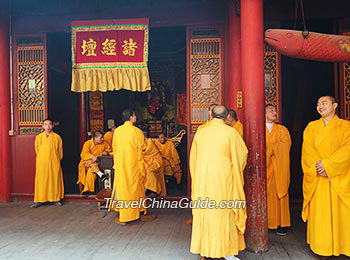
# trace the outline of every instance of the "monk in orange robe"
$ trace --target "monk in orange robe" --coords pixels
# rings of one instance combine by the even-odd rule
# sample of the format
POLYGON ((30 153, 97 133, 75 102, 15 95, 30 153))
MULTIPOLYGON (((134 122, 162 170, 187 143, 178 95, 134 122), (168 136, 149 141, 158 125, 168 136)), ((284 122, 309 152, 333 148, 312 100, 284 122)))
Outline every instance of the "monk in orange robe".
POLYGON ((54 205, 58 206, 62 206, 61 200, 64 196, 64 188, 62 172, 60 162, 63 156, 62 140, 60 136, 53 131, 53 122, 49 119, 45 119, 42 126, 44 130, 41 134, 37 135, 35 139, 36 165, 34 200, 34 202, 31 207, 34 208, 40 207, 42 203, 49 202, 53 202, 54 205))
POLYGON ((147 221, 155 219, 156 215, 145 215, 147 210, 143 202, 145 201, 145 193, 144 189, 146 173, 144 161, 144 152, 146 148, 144 133, 138 128, 134 126, 136 119, 136 115, 134 111, 129 109, 123 111, 122 116, 124 124, 116 128, 113 137, 113 151, 115 175, 112 194, 112 201, 109 205, 109 209, 119 212, 119 217, 114 221, 118 224, 124 225, 127 223, 141 218, 142 221, 147 221), (132 207, 128 206, 129 202, 136 205, 132 207))
POLYGON ((231 126, 236 130, 237 130, 241 137, 243 138, 243 126, 239 119, 238 121, 237 114, 233 109, 230 109, 228 113, 228 115, 225 121, 225 123, 231 126))
POLYGON ((226 108, 222 106, 216 106, 213 110, 213 118, 208 126, 195 134, 190 153, 190 172, 192 180, 192 202, 196 203, 207 198, 214 203, 214 207, 196 207, 192 208, 193 220, 191 244, 190 250, 194 254, 200 254, 202 258, 215 258, 238 259, 235 255, 245 248, 244 236, 246 223, 246 211, 244 206, 237 205, 232 207, 226 207, 221 203, 229 201, 237 203, 237 201, 245 203, 244 183, 243 172, 246 163, 248 151, 243 140, 239 135, 237 131, 224 123, 228 112, 226 108))
POLYGON ((113 148, 105 141, 104 141, 102 132, 96 131, 93 136, 93 138, 85 142, 82 149, 81 155, 81 160, 78 167, 79 171, 77 184, 79 184, 80 190, 81 195, 86 192, 95 192, 95 185, 96 175, 98 175, 102 181, 106 180, 106 175, 99 169, 97 161, 98 157, 111 154, 113 148))
POLYGON ((317 110, 321 117, 320 119, 309 123, 304 132, 302 151, 302 166, 304 174, 303 181, 303 191, 304 199, 302 213, 302 218, 307 224, 307 242, 313 252, 321 256, 325 259, 333 255, 338 257, 341 253, 350 257, 350 156, 350 122, 339 118, 336 114, 336 109, 338 105, 333 97, 328 96, 324 96, 319 98, 317 105, 317 110))
POLYGON ((104 141, 105 141, 112 147, 113 134, 115 129, 117 128, 114 126, 113 126, 110 131, 106 132, 103 137, 104 141))
POLYGON ((276 233, 279 235, 286 235, 286 227, 290 227, 290 220, 289 197, 288 192, 290 181, 290 158, 291 138, 288 129, 282 125, 276 123, 277 115, 276 108, 271 105, 266 105, 265 109, 266 123, 266 162, 267 184, 267 197, 268 219, 268 229, 277 229, 276 233))
POLYGON ((174 176, 176 179, 177 184, 181 184, 182 171, 180 165, 180 158, 173 142, 165 137, 164 133, 160 133, 158 140, 154 141, 157 147, 160 152, 163 159, 164 170, 164 174, 168 176, 174 176))

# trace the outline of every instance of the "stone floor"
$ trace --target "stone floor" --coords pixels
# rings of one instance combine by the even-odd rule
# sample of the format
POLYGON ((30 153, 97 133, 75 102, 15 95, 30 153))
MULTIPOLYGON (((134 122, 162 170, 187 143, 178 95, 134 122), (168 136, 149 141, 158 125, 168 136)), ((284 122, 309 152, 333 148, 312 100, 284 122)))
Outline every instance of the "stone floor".
MULTIPOLYGON (((159 217, 154 221, 145 223, 138 221, 123 227, 114 223, 115 213, 109 213, 104 210, 98 210, 95 203, 67 203, 61 207, 57 207, 49 205, 40 207, 32 210, 29 202, 13 202, 11 203, 0 203, 0 260, 42 260, 46 259, 61 260, 80 260, 119 259, 123 260, 138 259, 169 259, 184 260, 199 259, 199 255, 193 255, 189 251, 191 232, 191 226, 184 224, 191 215, 190 210, 178 209, 163 209, 153 210, 159 217)), ((278 260, 287 259, 318 259, 309 249, 305 241, 305 224, 301 222, 297 210, 293 210, 293 226, 285 237, 278 236, 273 232, 269 232, 269 240, 270 250, 262 254, 254 254, 247 251, 240 252, 240 259, 274 259, 278 260)), ((341 257, 334 257, 331 259, 350 259, 343 256, 341 257)))

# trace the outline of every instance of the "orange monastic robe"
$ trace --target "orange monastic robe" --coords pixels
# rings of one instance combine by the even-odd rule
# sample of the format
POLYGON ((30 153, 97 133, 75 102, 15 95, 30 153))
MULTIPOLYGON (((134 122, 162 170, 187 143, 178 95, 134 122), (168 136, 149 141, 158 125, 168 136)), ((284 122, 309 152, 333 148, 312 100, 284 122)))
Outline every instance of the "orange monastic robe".
POLYGON ((162 196, 166 196, 166 188, 164 175, 164 171, 163 160, 161 155, 158 149, 151 138, 146 140, 146 149, 144 152, 144 158, 146 173, 145 188, 150 190, 161 195, 162 196))
POLYGON ((83 185, 84 187, 82 191, 80 192, 85 192, 87 191, 94 192, 95 188, 95 185, 96 175, 93 171, 92 167, 86 167, 86 166, 85 162, 92 159, 94 156, 98 157, 102 156, 103 151, 110 153, 112 150, 111 146, 106 142, 104 140, 102 144, 99 144, 95 145, 94 142, 93 138, 84 143, 81 153, 80 158, 81 156, 81 160, 78 167, 79 171, 78 179, 77 184, 83 185))
POLYGON ((44 132, 36 136, 35 141, 36 163, 35 187, 34 196, 34 202, 57 202, 64 198, 64 188, 62 172, 60 162, 63 156, 62 140, 60 136, 52 131, 47 137, 45 130, 44 132))
MULTIPOLYGON (((207 198, 212 201, 215 201, 215 206, 219 206, 222 201, 245 201, 243 170, 246 164, 248 151, 243 140, 239 135, 237 131, 230 126, 226 125, 223 120, 214 118, 209 125, 195 134, 190 153, 190 170, 192 181, 192 200, 195 204, 200 198, 203 202, 207 198)), ((190 249, 192 253, 212 258, 218 258, 225 257, 232 254, 236 255, 241 250, 245 249, 244 235, 246 223, 246 209, 236 204, 236 207, 225 207, 222 203, 220 208, 213 208, 205 207, 192 209, 193 218, 191 247, 190 249)))
POLYGON ((142 211, 146 214, 146 208, 144 208, 142 204, 137 207, 125 207, 125 203, 139 202, 145 199, 144 184, 146 173, 143 156, 143 152, 146 148, 145 138, 143 132, 138 128, 134 126, 130 121, 126 121, 123 125, 116 128, 113 137, 113 150, 115 174, 112 197, 113 199, 111 206, 113 210, 119 211, 119 222, 129 222, 140 218, 140 212, 142 211))
POLYGON ((182 171, 180 167, 180 158, 174 144, 171 140, 166 140, 164 144, 160 143, 159 140, 156 140, 155 143, 163 158, 163 160, 165 175, 171 176, 175 176, 177 183, 180 184, 182 175, 182 171))
POLYGON ((284 227, 290 227, 290 220, 289 197, 288 192, 290 181, 290 154, 291 140, 289 132, 287 128, 281 125, 274 123, 270 134, 266 128, 266 155, 267 189, 268 222, 268 229, 275 229, 279 226, 284 227))
POLYGON ((106 141, 112 148, 113 133, 110 131, 109 131, 105 133, 103 138, 105 142, 106 141))
POLYGON ((309 123, 304 132, 304 137, 302 151, 302 166, 304 174, 303 183, 303 190, 304 200, 302 214, 303 221, 307 221, 307 241, 312 251, 319 255, 328 256, 333 255, 337 256, 341 254, 350 256, 350 167, 350 122, 340 119, 336 116, 325 126, 322 118, 309 123), (323 177, 318 175, 316 169, 316 162, 321 160, 328 177, 323 177))
POLYGON ((198 131, 209 125, 210 121, 208 120, 203 124, 198 126, 197 131, 198 131))
POLYGON ((237 130, 241 137, 243 138, 243 126, 241 122, 240 121, 239 119, 233 126, 233 128, 237 130))

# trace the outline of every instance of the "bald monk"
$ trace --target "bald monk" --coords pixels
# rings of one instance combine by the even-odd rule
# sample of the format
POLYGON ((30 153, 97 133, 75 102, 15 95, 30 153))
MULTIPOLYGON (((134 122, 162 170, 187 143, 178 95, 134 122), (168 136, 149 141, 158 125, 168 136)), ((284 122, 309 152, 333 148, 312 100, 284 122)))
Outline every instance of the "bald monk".
POLYGON ((163 159, 164 170, 164 174, 168 176, 175 176, 177 184, 181 184, 182 171, 180 165, 180 158, 176 149, 174 143, 166 138, 164 133, 160 133, 159 136, 158 140, 154 141, 157 147, 160 152, 163 159))
POLYGON ((302 166, 304 174, 303 181, 303 191, 304 199, 302 213, 302 218, 307 224, 307 242, 314 253, 320 255, 324 260, 329 256, 338 256, 342 254, 350 256, 350 156, 350 122, 339 118, 336 114, 336 109, 338 105, 333 97, 329 96, 324 96, 319 98, 317 105, 317 111, 322 117, 318 120, 310 122, 304 131, 304 136, 302 150, 302 166))
MULTIPOLYGON (((207 198, 215 201, 218 207, 222 201, 245 201, 243 171, 246 164, 247 156, 248 151, 243 140, 239 135, 237 131, 225 124, 224 120, 226 119, 228 112, 224 106, 216 106, 213 110, 213 118, 209 125, 195 134, 190 153, 190 170, 192 181, 192 202, 207 198)), ((238 206, 234 208, 224 207, 219 209, 201 208, 192 208, 193 219, 191 245, 190 249, 192 253, 201 255, 201 259, 210 258, 214 258, 239 259, 235 256, 241 250, 245 249, 244 235, 246 222, 246 212, 243 204, 243 208, 238 206)))
POLYGON ((232 109, 231 108, 228 112, 228 115, 225 121, 226 124, 231 126, 238 131, 238 132, 243 139, 243 127, 242 123, 238 120, 236 112, 232 109))
POLYGON ((290 158, 291 138, 288 129, 282 125, 276 123, 277 115, 276 108, 272 105, 266 105, 265 109, 266 125, 266 162, 267 184, 267 197, 268 219, 268 229, 276 229, 277 235, 286 236, 286 227, 290 227, 290 220, 289 197, 288 192, 290 181, 290 158))
POLYGON ((105 141, 104 141, 102 132, 97 131, 93 134, 93 138, 85 142, 82 149, 81 154, 81 160, 78 167, 79 173, 77 184, 79 184, 81 194, 89 192, 95 192, 95 185, 96 175, 99 176, 102 182, 108 177, 104 173, 100 171, 97 161, 98 157, 108 155, 112 152, 112 147, 105 141))
POLYGON ((103 137, 104 141, 105 141, 112 147, 113 134, 115 129, 117 128, 114 126, 113 126, 110 131, 106 132, 103 137))
MULTIPOLYGON (((158 149, 151 138, 146 138, 146 148, 143 153, 145 165, 146 174, 145 181, 145 188, 153 192, 152 196, 160 195, 161 196, 166 196, 166 187, 165 183, 164 172, 163 159, 158 149)), ((144 133, 146 137, 148 133, 144 133)))
POLYGON ((110 208, 111 209, 119 212, 119 217, 114 221, 118 224, 124 225, 129 222, 139 219, 141 217, 142 222, 155 219, 156 215, 150 215, 146 216, 147 210, 143 204, 137 206, 139 207, 128 207, 125 205, 119 205, 118 201, 128 203, 143 201, 145 200, 145 193, 144 189, 146 173, 144 162, 144 152, 146 148, 145 138, 143 132, 138 128, 134 126, 137 118, 135 113, 132 109, 127 109, 122 112, 122 117, 124 124, 116 128, 113 137, 113 151, 115 175, 112 194, 112 202, 110 208))
POLYGON ((209 124, 212 119, 212 111, 215 106, 217 106, 217 104, 211 104, 208 109, 208 120, 203 124, 198 126, 197 131, 201 130, 204 127, 208 125, 209 125, 209 124))
POLYGON ((57 206, 62 206, 61 200, 64 196, 64 188, 62 172, 60 162, 63 156, 62 140, 60 136, 53 131, 53 123, 51 119, 44 119, 42 126, 44 130, 41 134, 37 135, 35 139, 36 167, 34 197, 34 202, 31 207, 36 208, 42 205, 42 203, 51 202, 57 206))

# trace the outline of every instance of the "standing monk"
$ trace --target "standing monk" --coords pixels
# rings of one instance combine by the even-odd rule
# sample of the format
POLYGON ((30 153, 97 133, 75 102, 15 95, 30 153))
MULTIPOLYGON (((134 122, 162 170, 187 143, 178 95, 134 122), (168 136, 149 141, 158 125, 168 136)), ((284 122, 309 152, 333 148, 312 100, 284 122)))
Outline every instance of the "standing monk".
POLYGON ((313 252, 321 256, 325 259, 329 256, 333 255, 337 256, 341 254, 350 256, 350 175, 350 122, 338 118, 335 112, 338 105, 333 97, 329 96, 324 96, 318 99, 317 110, 322 117, 318 120, 310 122, 304 131, 304 136, 302 150, 302 166, 304 174, 303 181, 303 191, 304 199, 302 213, 302 217, 305 222, 307 221, 307 242, 313 252))
POLYGON ((35 208, 39 207, 42 203, 49 202, 53 202, 57 206, 62 206, 61 200, 64 196, 64 188, 62 172, 60 162, 63 156, 62 140, 60 136, 53 132, 53 122, 49 119, 45 119, 42 126, 44 130, 41 134, 37 135, 35 141, 36 163, 35 188, 34 195, 34 202, 31 207, 35 208))
POLYGON ((215 201, 216 206, 221 208, 193 208, 192 212, 193 216, 193 220, 191 246, 191 252, 195 254, 200 254, 202 258, 206 257, 215 258, 237 259, 234 255, 245 248, 244 234, 246 221, 245 200, 243 172, 246 163, 248 151, 243 140, 239 135, 237 131, 225 124, 224 120, 226 119, 228 112, 224 106, 216 106, 213 110, 213 118, 209 125, 195 134, 190 153, 190 170, 192 181, 192 202, 194 203, 207 198, 211 201, 215 201), (243 203, 234 207, 225 207, 224 203, 230 201, 243 203))
POLYGON ((155 215, 145 216, 140 216, 142 211, 145 215, 147 211, 142 202, 145 200, 145 196, 144 185, 146 173, 144 162, 143 153, 146 147, 145 138, 143 132, 138 128, 134 126, 136 119, 136 115, 134 111, 129 109, 125 109, 122 114, 122 118, 125 123, 117 128, 116 129, 113 136, 113 146, 114 166, 115 172, 113 188, 111 209, 119 212, 119 218, 116 219, 116 223, 120 224, 124 224, 141 218, 142 221, 151 220, 155 219, 155 215), (126 207, 124 203, 141 202, 141 204, 136 205, 139 207, 126 207), (118 204, 118 208, 114 207, 118 204))
POLYGON ((96 174, 100 177, 102 181, 106 180, 107 176, 99 169, 97 161, 98 157, 105 155, 109 155, 112 151, 111 147, 108 143, 104 141, 102 132, 97 131, 93 134, 93 138, 92 138, 84 143, 81 154, 81 160, 78 167, 79 171, 77 184, 79 184, 81 194, 87 192, 95 192, 95 186, 96 174))
POLYGON ((231 126, 238 131, 238 132, 243 139, 243 127, 242 123, 238 120, 236 112, 232 109, 231 109, 228 111, 228 115, 225 121, 225 123, 231 126))
POLYGON ((163 159, 164 170, 164 174, 168 176, 175 176, 177 184, 181 184, 182 171, 180 165, 180 158, 176 149, 174 143, 166 138, 164 133, 160 133, 162 134, 159 134, 159 139, 155 141, 155 143, 157 147, 160 152, 163 159))
POLYGON ((290 181, 290 156, 291 138, 288 129, 282 125, 275 123, 277 116, 276 108, 272 105, 266 105, 265 109, 266 123, 266 161, 267 183, 267 196, 268 218, 268 229, 277 229, 277 235, 286 235, 285 227, 290 227, 290 220, 289 197, 288 192, 290 181))

